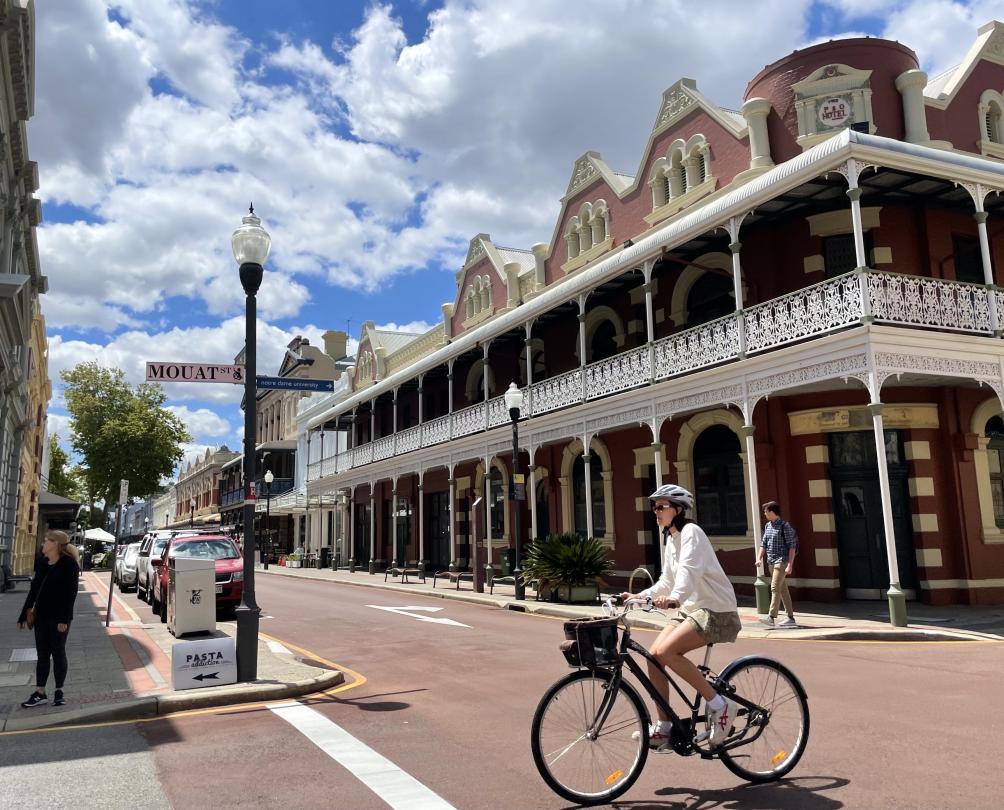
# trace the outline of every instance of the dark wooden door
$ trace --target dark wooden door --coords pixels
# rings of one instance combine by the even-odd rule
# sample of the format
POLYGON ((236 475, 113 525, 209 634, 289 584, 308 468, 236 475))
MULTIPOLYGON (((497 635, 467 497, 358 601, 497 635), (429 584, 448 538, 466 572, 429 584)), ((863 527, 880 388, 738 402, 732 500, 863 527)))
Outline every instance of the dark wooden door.
POLYGON ((449 492, 433 492, 428 494, 425 506, 426 524, 425 534, 426 554, 429 560, 431 570, 436 571, 445 569, 450 565, 449 500, 449 492))

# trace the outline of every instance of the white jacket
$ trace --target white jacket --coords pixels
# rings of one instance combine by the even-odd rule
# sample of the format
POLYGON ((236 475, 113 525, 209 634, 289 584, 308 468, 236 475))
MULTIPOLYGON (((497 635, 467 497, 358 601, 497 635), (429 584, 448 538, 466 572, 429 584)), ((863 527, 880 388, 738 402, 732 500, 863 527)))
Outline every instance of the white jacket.
POLYGON ((690 612, 703 608, 713 612, 737 612, 737 604, 733 587, 723 570, 705 532, 696 523, 689 523, 678 533, 670 532, 666 540, 662 574, 653 586, 640 592, 638 596, 668 596, 678 602, 681 608, 690 612))

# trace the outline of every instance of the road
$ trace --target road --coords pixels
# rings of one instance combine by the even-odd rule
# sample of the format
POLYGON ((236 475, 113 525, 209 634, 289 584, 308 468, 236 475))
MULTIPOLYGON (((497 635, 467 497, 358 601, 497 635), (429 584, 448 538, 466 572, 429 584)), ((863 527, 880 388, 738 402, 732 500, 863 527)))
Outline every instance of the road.
MULTIPOLYGON (((263 632, 352 671, 340 692, 301 702, 308 708, 280 709, 265 706, 171 717, 140 723, 0 738, 5 807, 63 806, 67 795, 87 795, 91 807, 387 808, 383 796, 405 808, 562 808, 568 805, 544 786, 529 755, 529 725, 536 703, 548 685, 568 671, 558 650, 562 635, 560 620, 442 600, 330 583, 262 576, 257 579, 263 632), (42 763, 63 761, 69 767, 43 771, 42 763), (68 775, 47 785, 42 773, 68 775)), ((1004 736, 1004 699, 997 688, 1004 665, 1004 643, 859 643, 788 641, 744 641, 716 650, 712 665, 721 668, 731 657, 759 652, 781 659, 799 675, 809 693, 812 725, 807 753, 789 778, 775 785, 746 786, 717 762, 664 754, 651 757, 641 779, 616 805, 627 808, 898 808, 999 807, 999 789, 991 785, 997 761, 996 745, 1004 736)), ((150 609, 136 602, 143 619, 150 609)), ((654 635, 639 630, 642 642, 654 635)))

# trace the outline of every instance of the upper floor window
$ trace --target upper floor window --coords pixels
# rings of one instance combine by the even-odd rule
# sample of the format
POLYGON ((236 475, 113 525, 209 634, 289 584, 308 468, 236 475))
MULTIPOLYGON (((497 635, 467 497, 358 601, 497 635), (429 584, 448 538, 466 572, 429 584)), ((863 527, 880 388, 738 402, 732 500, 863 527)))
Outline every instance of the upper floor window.
MULTIPOLYGON (((593 537, 604 537, 606 533, 606 512, 604 499, 603 472, 603 464, 597 453, 590 453, 590 499, 592 514, 593 537)), ((572 470, 573 508, 574 531, 585 537, 588 531, 586 490, 585 483, 585 467, 584 456, 580 453, 575 459, 572 470)))
POLYGON ((491 280, 489 275, 482 276, 476 276, 468 288, 465 296, 466 318, 468 320, 491 308, 491 280))
POLYGON ((565 236, 568 259, 572 260, 596 246, 604 243, 609 238, 609 211, 605 202, 601 199, 593 203, 584 203, 578 214, 570 219, 566 228, 565 236))
POLYGON ((695 326, 736 312, 733 280, 722 274, 706 272, 693 285, 687 299, 688 325, 695 326))
POLYGON ((989 466, 994 517, 998 527, 1004 528, 1004 421, 999 415, 988 420, 985 429, 986 437, 990 440, 987 449, 989 466))
POLYGON ((712 177, 709 145, 703 135, 695 135, 687 141, 677 140, 671 146, 666 157, 661 158, 654 163, 649 182, 652 193, 652 203, 653 209, 663 206, 703 184, 712 177))
MULTIPOLYGON (((830 235, 823 238, 824 273, 826 278, 831 278, 854 270, 857 266, 856 250, 853 233, 830 235)), ((871 232, 865 232, 864 236, 866 257, 871 251, 873 242, 871 232)))
POLYGON ((694 446, 693 459, 695 474, 697 520, 708 535, 744 535, 747 531, 745 486, 739 439, 729 428, 723 425, 714 425, 701 433, 694 446))
POLYGON ((955 272, 955 277, 957 281, 983 284, 985 280, 983 271, 981 251, 978 238, 969 236, 953 234, 953 249, 955 272))
POLYGON ((987 107, 984 119, 985 137, 989 142, 999 144, 1004 142, 1004 137, 1002 137, 1002 111, 1000 105, 996 102, 990 102, 987 107))

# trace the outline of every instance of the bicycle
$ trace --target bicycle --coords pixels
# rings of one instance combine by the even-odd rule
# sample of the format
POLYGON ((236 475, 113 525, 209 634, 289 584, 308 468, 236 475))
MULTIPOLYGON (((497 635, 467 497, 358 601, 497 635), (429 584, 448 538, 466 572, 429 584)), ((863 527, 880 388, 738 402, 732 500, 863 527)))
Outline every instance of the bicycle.
MULTIPOLYGON (((732 733, 720 747, 712 749, 697 725, 706 721, 699 692, 691 701, 664 666, 656 666, 690 710, 689 718, 675 714, 661 690, 657 689, 632 653, 655 663, 654 657, 631 637, 628 614, 636 600, 629 600, 618 615, 615 606, 620 600, 615 596, 604 601, 605 617, 565 622, 566 641, 560 646, 569 664, 578 670, 557 681, 545 692, 535 711, 531 732, 531 745, 535 766, 552 791, 572 802, 589 805, 612 801, 627 791, 640 776, 649 755, 650 715, 636 688, 622 678, 625 666, 669 717, 672 726, 666 750, 684 756, 698 754, 704 759, 720 759, 730 771, 749 782, 768 782, 782 778, 794 768, 806 748, 809 730, 809 713, 806 692, 795 675, 780 662, 761 656, 745 656, 730 662, 720 674, 708 668, 712 645, 707 646, 703 664, 698 667, 716 691, 737 703, 736 722, 732 733)), ((647 598, 645 612, 657 612, 647 598)))

